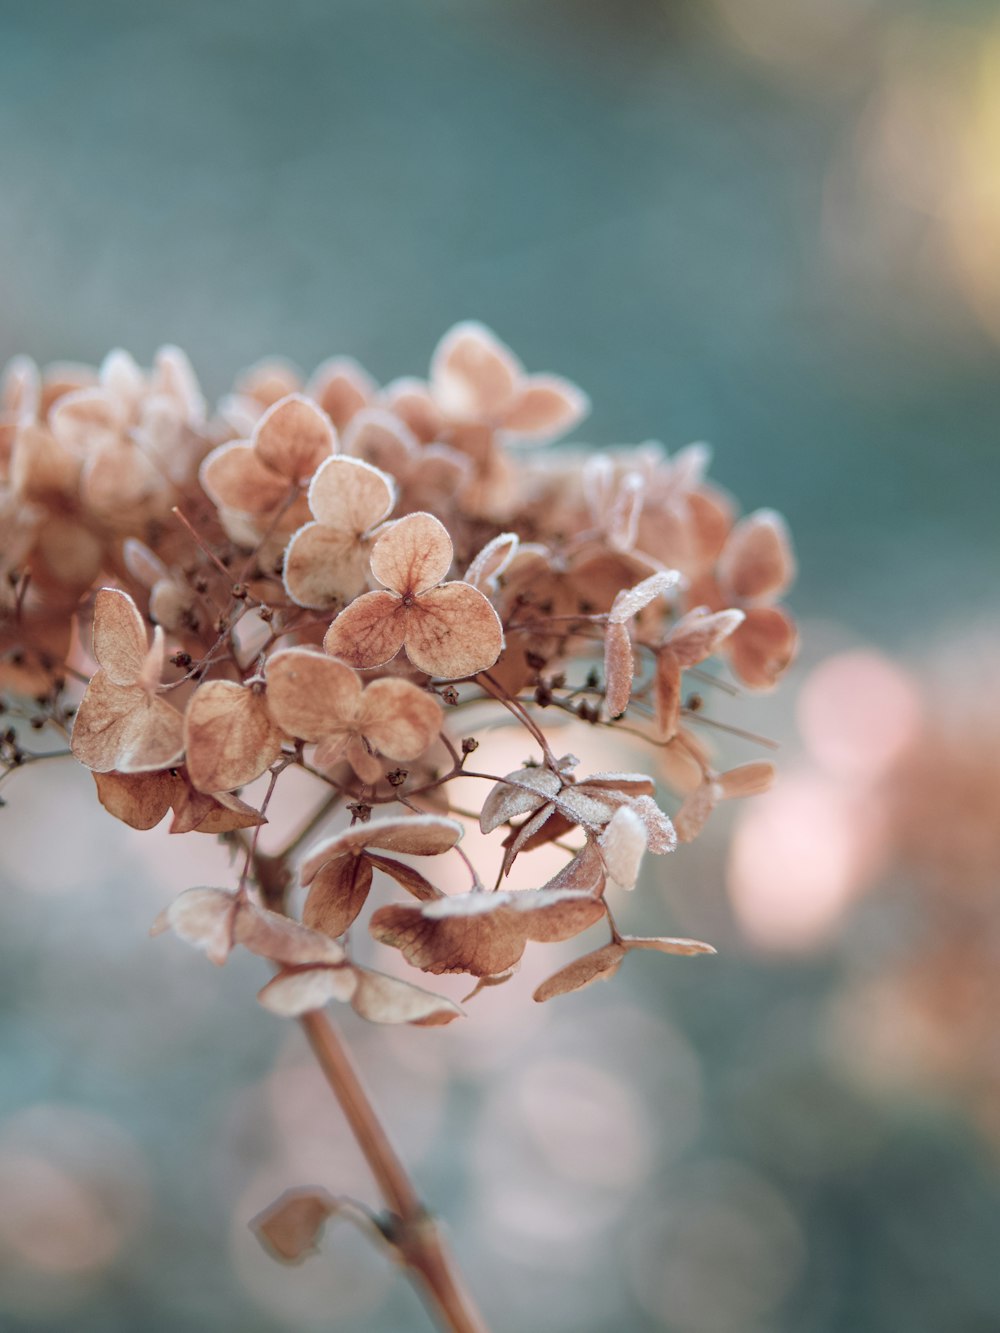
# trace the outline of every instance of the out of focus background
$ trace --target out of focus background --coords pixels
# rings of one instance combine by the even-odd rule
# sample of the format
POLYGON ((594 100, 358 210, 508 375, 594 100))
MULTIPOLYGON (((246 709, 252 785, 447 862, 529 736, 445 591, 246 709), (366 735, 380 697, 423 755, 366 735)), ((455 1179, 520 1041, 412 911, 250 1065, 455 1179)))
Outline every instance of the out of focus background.
MULTIPOLYGON (((804 629, 804 656, 777 696, 727 706, 726 717, 782 742, 781 782, 770 795, 718 816, 711 836, 651 872, 628 925, 709 937, 718 959, 633 958, 613 984, 537 1007, 529 992, 564 955, 530 956, 518 981, 475 1000, 468 1021, 439 1031, 388 1031, 347 1023, 363 1067, 430 1200, 443 1214, 496 1332, 583 1333, 993 1333, 1000 1325, 1000 832, 1000 556, 1000 26, 995 5, 959 0, 330 0, 94 1, 0 4, 0 364, 11 354, 94 362, 120 344, 146 363, 160 342, 183 345, 214 399, 245 364, 278 351, 309 370, 328 354, 352 353, 380 380, 423 372, 438 336, 460 317, 483 319, 535 369, 557 370, 585 386, 595 403, 584 443, 711 441, 714 477, 749 509, 767 504, 788 516, 802 567, 791 604, 804 629)), ((313 1183, 368 1198, 371 1186, 296 1033, 253 1005, 261 967, 245 958, 219 972, 172 940, 147 940, 148 923, 176 890, 228 874, 212 840, 134 834, 97 810, 88 773, 42 765, 7 786, 0 836, 0 1327, 13 1333, 416 1331, 426 1319, 403 1280, 347 1226, 331 1227, 319 1258, 286 1272, 259 1250, 246 1221, 287 1186, 313 1183)))

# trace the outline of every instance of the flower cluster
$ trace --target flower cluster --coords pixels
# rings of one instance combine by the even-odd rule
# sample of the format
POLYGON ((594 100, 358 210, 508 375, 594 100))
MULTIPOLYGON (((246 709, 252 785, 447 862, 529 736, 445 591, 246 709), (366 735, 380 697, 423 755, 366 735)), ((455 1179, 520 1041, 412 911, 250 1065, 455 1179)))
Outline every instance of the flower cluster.
POLYGON ((183 892, 160 921, 220 963, 237 944, 269 960, 278 971, 259 996, 272 1011, 296 1016, 338 999, 375 1022, 441 1023, 461 1012, 452 1001, 354 961, 350 936, 378 875, 408 896, 376 907, 367 921, 372 938, 427 974, 465 973, 488 985, 511 975, 529 942, 567 941, 603 921, 608 937, 537 988, 542 1001, 611 975, 633 949, 688 954, 711 950, 695 940, 624 936, 614 922, 615 896, 636 886, 644 854, 663 856, 699 833, 719 800, 765 790, 774 772, 761 760, 720 771, 705 692, 772 688, 795 655, 796 629, 779 602, 795 574, 784 522, 769 510, 738 519, 731 499, 705 480, 708 450, 695 445, 670 457, 655 444, 584 455, 538 448, 572 431, 588 410, 585 394, 558 376, 530 373, 486 328, 468 322, 451 330, 434 351, 427 379, 402 379, 381 387, 353 360, 333 359, 307 379, 282 362, 255 366, 211 412, 182 353, 164 347, 148 372, 117 351, 96 369, 11 364, 0 397, 0 687, 14 723, 3 739, 5 768, 42 758, 20 742, 25 726, 60 731, 93 777, 104 809, 135 828, 150 829, 172 810, 171 831, 222 834, 245 853, 237 885, 183 892), (582 772, 578 759, 552 749, 559 725, 571 719, 647 741, 652 772, 582 772), (310 775, 318 797, 307 824, 278 853, 258 845, 276 785, 291 767, 310 775), (525 766, 504 775, 476 768, 477 735, 503 721, 524 729, 525 766), (514 863, 544 846, 562 849, 566 863, 536 888, 505 888, 514 863), (470 818, 497 840, 496 879, 485 884, 460 843, 470 818), (474 812, 453 802, 453 780, 483 784, 474 812), (435 868, 457 857, 472 884, 461 893, 435 868), (296 883, 306 890, 300 920, 292 913, 296 883), (721 657, 738 684, 705 667, 721 657))

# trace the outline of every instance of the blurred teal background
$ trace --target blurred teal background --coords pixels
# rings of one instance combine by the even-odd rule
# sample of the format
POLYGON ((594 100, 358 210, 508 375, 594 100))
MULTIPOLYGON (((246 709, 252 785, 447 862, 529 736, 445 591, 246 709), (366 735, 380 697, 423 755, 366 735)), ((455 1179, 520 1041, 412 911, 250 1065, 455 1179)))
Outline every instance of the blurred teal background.
MULTIPOLYGON (((711 441, 714 477, 749 509, 768 504, 789 517, 802 565, 792 604, 807 626, 806 665, 828 648, 861 641, 910 654, 997 609, 1000 379, 1000 30, 995 5, 874 0, 307 0, 150 3, 0 3, 0 354, 92 361, 121 344, 145 363, 163 341, 186 348, 213 399, 246 363, 278 351, 309 369, 329 354, 352 353, 381 380, 423 372, 437 337, 460 317, 483 319, 534 368, 567 374, 593 397, 586 443, 711 441)), ((873 909, 845 945, 784 962, 741 946, 720 899, 724 837, 672 871, 671 901, 687 899, 685 930, 723 933, 728 956, 704 965, 650 959, 542 1023, 532 1012, 506 1044, 492 994, 463 1035, 418 1033, 419 1059, 394 1035, 351 1029, 430 1197, 446 1214, 497 1332, 990 1333, 1000 1327, 997 1153, 945 1095, 872 1089, 846 1074, 826 1037, 829 997, 844 984, 845 956, 891 938, 899 918, 873 909), (550 1127, 575 1117, 574 1088, 590 1126, 557 1150, 550 1127), (508 1153, 530 1163, 520 1187, 508 1153)), ((363 1194, 349 1151, 324 1158, 326 1103, 306 1080, 299 1120, 267 1089, 282 1030, 248 1000, 259 975, 249 962, 219 974, 144 930, 167 894, 166 875, 127 832, 86 819, 89 777, 81 771, 12 786, 0 843, 0 1183, 15 1193, 25 1155, 69 1152, 102 1163, 108 1240, 74 1276, 72 1255, 25 1263, 0 1219, 0 1328, 51 1333, 419 1329, 424 1318, 408 1292, 346 1227, 330 1232, 322 1259, 285 1275, 243 1238, 246 1219, 272 1195, 317 1169, 363 1194), (67 850, 39 822, 56 794, 66 815, 67 850), (100 859, 112 848, 121 873, 109 884, 100 859)), ((753 707, 754 724, 790 737, 792 693, 753 707)), ((97 1220, 50 1184, 60 1212, 98 1236, 97 1220)), ((525 988, 502 996, 504 1013, 532 1008, 525 988)), ((302 1062, 292 1033, 281 1059, 302 1062)))

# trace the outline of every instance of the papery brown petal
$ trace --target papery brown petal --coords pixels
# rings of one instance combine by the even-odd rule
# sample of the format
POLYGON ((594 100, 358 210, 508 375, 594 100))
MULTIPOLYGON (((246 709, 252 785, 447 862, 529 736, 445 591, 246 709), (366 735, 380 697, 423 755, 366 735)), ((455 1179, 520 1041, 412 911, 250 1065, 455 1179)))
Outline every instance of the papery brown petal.
POLYGON ((718 562, 717 575, 724 592, 734 601, 752 602, 762 599, 774 600, 786 590, 795 577, 795 561, 786 524, 779 514, 771 510, 759 510, 741 520, 732 530, 718 562))
POLYGON ((687 498, 690 534, 696 573, 710 568, 723 550, 734 520, 734 510, 731 500, 719 489, 702 483, 698 489, 691 491, 687 498))
POLYGON ((534 441, 548 441, 572 429, 589 414, 591 405, 588 396, 571 382, 553 375, 537 374, 523 379, 521 391, 514 402, 504 415, 502 425, 504 431, 534 441))
MULTIPOLYGON (((205 834, 214 835, 234 830, 259 826, 267 822, 266 818, 257 810, 230 793, 220 791, 209 796, 210 807, 208 811, 195 825, 195 831, 205 834)), ((170 832, 179 831, 174 826, 170 832)))
POLYGON ((344 757, 353 769, 356 775, 363 784, 374 786, 382 777, 385 771, 384 762, 374 754, 360 735, 352 734, 348 739, 343 751, 344 757))
POLYGON ((655 794, 656 786, 654 781, 645 774, 607 772, 588 775, 579 785, 600 798, 602 793, 622 797, 643 796, 651 796, 655 794))
POLYGON ((483 834, 488 833, 519 815, 537 810, 539 806, 558 794, 562 786, 561 778, 549 769, 538 766, 529 766, 508 774, 503 781, 492 788, 483 803, 480 815, 480 827, 483 834))
POLYGON ((722 799, 734 799, 753 796, 766 792, 773 785, 776 775, 775 765, 768 761, 754 761, 736 767, 721 774, 717 779, 722 799))
POLYGON ((372 866, 365 855, 342 855, 323 864, 311 879, 311 887, 303 909, 303 920, 306 925, 332 938, 342 935, 351 925, 364 906, 372 883, 372 866))
POLYGON ((324 609, 349 601, 364 591, 368 585, 369 556, 367 543, 350 533, 329 528, 318 522, 306 523, 293 535, 286 549, 282 573, 285 590, 296 604, 313 609, 324 609))
POLYGON ((634 659, 630 635, 625 624, 612 621, 606 627, 604 649, 605 699, 608 712, 612 718, 620 716, 627 710, 630 699, 634 670, 634 659))
POLYGON ((518 534, 511 532, 505 532, 500 534, 485 545, 470 564, 463 581, 484 592, 496 590, 498 579, 517 553, 519 542, 518 534))
POLYGON ((406 621, 404 645, 410 662, 420 670, 444 679, 462 679, 488 669, 497 661, 503 646, 503 629, 497 613, 484 595, 470 585, 456 581, 432 589, 415 600, 406 621))
POLYGON ((233 946, 233 932, 237 909, 237 901, 234 895, 223 890, 208 888, 195 888, 184 892, 163 912, 152 930, 157 933, 166 928, 171 928, 178 937, 204 952, 213 963, 221 966, 226 960, 233 946))
MULTIPOLYGON (((476 976, 491 975, 506 971, 518 961, 524 952, 526 936, 522 923, 508 915, 496 918, 468 917, 429 921, 418 906, 389 906, 378 909, 371 918, 370 932, 377 941, 399 949, 408 962, 424 971, 434 974, 466 972, 476 976)), ((488 901, 498 895, 484 893, 477 896, 485 900, 485 910, 489 911, 488 901)))
POLYGON ((431 395, 427 384, 419 379, 405 377, 388 384, 382 392, 382 400, 392 413, 403 421, 416 438, 426 444, 439 439, 444 426, 440 410, 431 395))
POLYGON ((599 842, 607 872, 609 887, 630 890, 635 888, 643 856, 647 847, 648 836, 645 825, 633 809, 628 806, 622 806, 617 810, 600 837, 599 842))
POLYGON ((348 357, 336 357, 323 362, 310 377, 305 391, 307 396, 315 400, 332 421, 338 431, 343 431, 365 405, 374 399, 378 391, 377 383, 357 361, 348 357))
POLYGON ((462 1009, 449 999, 424 990, 409 983, 376 971, 356 967, 357 986, 351 998, 352 1007, 362 1017, 374 1023, 397 1024, 407 1023, 425 1026, 440 1026, 464 1015, 462 1009))
POLYGON ((396 521, 383 531, 374 544, 371 554, 371 571, 375 578, 384 586, 402 595, 416 596, 436 586, 447 574, 453 560, 453 544, 445 526, 430 513, 416 512, 396 521))
POLYGON ((201 464, 199 475, 203 489, 217 505, 242 513, 259 514, 278 510, 291 495, 289 480, 267 466, 258 456, 252 445, 244 442, 231 442, 214 449, 201 464))
POLYGON ((434 352, 431 364, 431 384, 436 401, 448 415, 460 419, 474 420, 480 417, 496 417, 510 404, 523 371, 518 359, 488 328, 476 322, 468 321, 456 325, 444 335, 434 352))
POLYGON ((439 734, 443 718, 441 706, 434 696, 407 681, 396 678, 387 678, 371 682, 364 691, 358 717, 358 729, 381 753, 395 760, 411 760, 424 753, 439 734))
POLYGON ((347 958, 343 950, 334 940, 304 924, 296 922, 281 914, 242 902, 237 913, 234 928, 234 939, 249 951, 273 962, 287 966, 307 966, 311 964, 339 965, 347 958))
POLYGON ((14 496, 25 501, 60 501, 75 496, 82 462, 79 457, 57 441, 50 431, 43 427, 30 423, 20 427, 15 436, 10 471, 10 486, 14 496))
POLYGON ((728 657, 734 673, 744 684, 753 689, 766 690, 772 688, 795 657, 798 645, 798 634, 795 626, 783 611, 774 607, 752 608, 743 623, 727 642, 728 657))
POLYGON ((376 591, 363 594, 341 611, 333 621, 323 640, 324 651, 357 669, 368 669, 384 665, 395 657, 403 645, 410 608, 406 607, 401 598, 389 592, 376 591))
POLYGON ((101 588, 96 595, 93 628, 94 656, 112 683, 119 686, 135 685, 140 678, 149 647, 146 625, 132 598, 126 593, 114 588, 101 588))
POLYGON ((93 774, 100 802, 110 814, 135 829, 147 830, 157 826, 170 807, 179 780, 168 772, 133 774, 126 774, 110 771, 93 774))
POLYGON ((188 703, 184 719, 184 746, 188 771, 192 784, 202 792, 227 791, 246 784, 265 772, 281 753, 282 733, 272 718, 263 694, 232 682, 217 680, 200 685, 188 703))
POLYGON ((681 705, 681 668, 676 655, 670 648, 662 648, 657 652, 654 681, 654 697, 658 732, 663 740, 670 740, 675 736, 679 725, 681 705))
MULTIPOLYGON (((518 855, 529 847, 539 845, 544 842, 552 840, 547 827, 556 810, 551 803, 546 803, 540 809, 521 824, 504 843, 505 853, 502 864, 502 875, 508 875, 518 855)), ((566 820, 570 828, 575 827, 576 820, 566 820)))
POLYGON ((561 995, 582 989, 597 981, 610 979, 617 973, 625 956, 625 949, 613 942, 575 960, 550 977, 534 990, 533 998, 537 1002, 544 1002, 561 995))
POLYGON ((76 758, 94 771, 105 772, 115 769, 125 773, 160 770, 173 766, 183 755, 183 718, 171 706, 158 699, 150 699, 139 686, 116 687, 101 669, 92 679, 77 712, 71 739, 71 749, 76 758))
POLYGON ((317 520, 327 526, 350 534, 358 538, 385 519, 396 503, 397 491, 394 478, 361 459, 341 456, 328 458, 319 468, 312 479, 308 494, 310 509, 317 520))
MULTIPOLYGON (((538 942, 555 942, 574 937, 605 916, 606 910, 602 900, 588 893, 571 890, 555 890, 548 888, 543 890, 512 893, 510 907, 525 923, 527 938, 538 942)), ((431 912, 441 905, 437 902, 424 909, 431 912)))
POLYGON ((289 1263, 296 1263, 316 1252, 320 1235, 326 1220, 337 1211, 339 1206, 337 1200, 325 1190, 311 1189, 288 1190, 273 1204, 252 1220, 249 1225, 263 1245, 277 1258, 289 1263))
POLYGON ((309 480, 320 465, 336 449, 336 434, 328 417, 317 405, 304 396, 293 394, 280 400, 267 410, 258 423, 254 433, 253 446, 259 461, 288 482, 302 484, 309 480))
POLYGON ((170 834, 179 834, 195 831, 220 808, 212 795, 196 791, 182 776, 178 775, 174 796, 171 803, 174 811, 174 816, 169 830, 170 834))
POLYGON ((357 676, 349 667, 327 655, 307 648, 289 648, 275 653, 268 660, 266 668, 266 702, 272 718, 287 734, 313 743, 334 732, 336 728, 354 723, 362 698, 362 686, 357 676))
POLYGON ((623 936, 623 943, 627 949, 652 950, 679 956, 713 955, 717 952, 714 947, 704 942, 686 938, 670 937, 643 937, 623 936))
POLYGON ((649 576, 633 586, 622 590, 616 594, 609 615, 609 624, 623 624, 637 615, 658 597, 665 596, 678 586, 681 576, 678 570, 661 570, 649 576))
POLYGON ((422 874, 412 867, 393 858, 380 856, 371 852, 366 852, 366 858, 374 868, 381 870, 420 901, 430 901, 441 896, 441 891, 434 887, 422 874))
POLYGON ((322 1008, 332 999, 343 1001, 351 999, 357 984, 355 969, 346 963, 341 965, 305 967, 282 970, 258 992, 258 1001, 271 1012, 282 1017, 297 1017, 307 1012, 322 1008))
POLYGON ((693 841, 703 830, 719 799, 719 794, 716 784, 711 781, 705 781, 696 790, 686 797, 674 819, 674 824, 679 841, 686 843, 693 841))
POLYGON ((695 608, 675 623, 666 640, 681 667, 688 667, 698 664, 717 651, 721 643, 733 633, 745 621, 745 612, 733 608, 710 614, 703 608, 695 608))
POLYGON ((367 408, 358 413, 343 436, 342 444, 345 453, 362 460, 396 479, 409 470, 420 448, 419 442, 407 425, 392 413, 378 408, 367 408))
POLYGON ((321 866, 330 860, 356 851, 370 849, 420 855, 437 855, 451 849, 462 837, 462 826, 457 821, 438 815, 424 814, 372 820, 355 826, 314 845, 300 868, 301 883, 308 885, 321 866))

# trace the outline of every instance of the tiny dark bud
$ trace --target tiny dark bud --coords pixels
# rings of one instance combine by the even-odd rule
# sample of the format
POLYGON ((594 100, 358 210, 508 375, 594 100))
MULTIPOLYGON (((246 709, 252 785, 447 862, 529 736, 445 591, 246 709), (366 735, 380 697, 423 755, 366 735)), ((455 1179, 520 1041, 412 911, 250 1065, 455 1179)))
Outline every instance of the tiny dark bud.
POLYGON ((175 666, 181 668, 186 668, 190 666, 192 662, 191 655, 185 651, 178 651, 169 656, 169 661, 175 666))
POLYGON ((249 596, 249 591, 246 585, 242 583, 238 583, 233 585, 231 592, 232 597, 237 600, 244 600, 249 596))
POLYGON ((30 721, 30 725, 33 730, 38 731, 42 730, 46 723, 46 718, 34 717, 30 721))
POLYGON ((457 689, 453 686, 448 685, 441 691, 441 697, 446 704, 454 706, 459 702, 459 695, 457 689))
POLYGON ((541 707, 548 707, 552 702, 553 697, 552 692, 548 685, 541 683, 535 688, 534 698, 536 703, 541 707))
POLYGON ((258 614, 261 619, 266 622, 272 621, 274 614, 273 609, 267 606, 261 606, 258 610, 258 614))
POLYGON ((219 635, 225 634, 229 626, 227 618, 223 615, 219 615, 214 622, 214 628, 219 635))
POLYGON ((348 804, 347 809, 351 813, 353 822, 367 823, 371 817, 372 807, 365 803, 358 802, 348 804))
POLYGON ((596 668, 591 668, 586 678, 586 688, 595 689, 599 687, 600 679, 599 674, 596 668))
POLYGON ((386 777, 389 783, 394 787, 400 786, 405 782, 409 775, 407 770, 397 768, 387 773, 386 777))
POLYGON ((525 659, 528 666, 537 671, 542 669, 546 666, 547 660, 546 658, 533 651, 528 651, 525 655, 525 659))
POLYGON ((473 737, 464 737, 461 742, 461 750, 463 754, 469 754, 478 749, 479 743, 477 739, 473 737))
POLYGON ((700 694, 694 693, 688 696, 684 706, 688 711, 697 712, 703 708, 704 700, 700 694))
POLYGON ((549 682, 549 686, 553 690, 565 688, 566 682, 566 678, 565 673, 559 672, 552 676, 549 682))
POLYGON ((206 593, 208 586, 208 582, 204 577, 199 575, 194 579, 193 584, 196 591, 201 594, 206 593))

